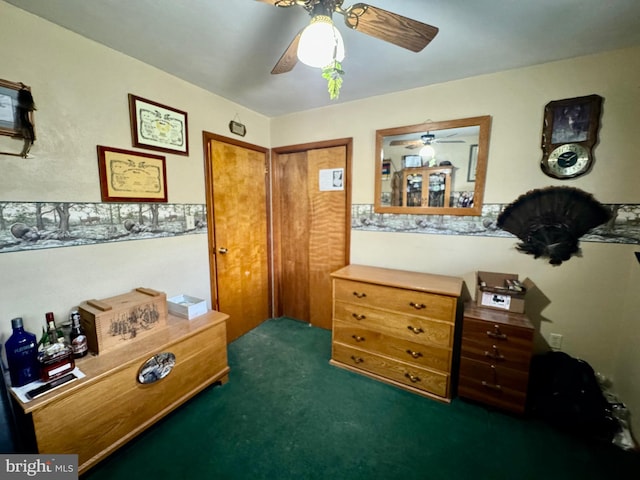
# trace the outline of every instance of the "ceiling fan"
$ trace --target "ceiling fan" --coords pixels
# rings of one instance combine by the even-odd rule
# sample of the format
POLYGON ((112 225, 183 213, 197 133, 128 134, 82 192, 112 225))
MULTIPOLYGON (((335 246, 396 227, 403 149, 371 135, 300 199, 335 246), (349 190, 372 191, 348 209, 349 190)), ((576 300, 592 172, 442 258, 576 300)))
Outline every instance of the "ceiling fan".
POLYGON ((414 149, 423 147, 427 145, 439 144, 448 143, 465 143, 465 140, 457 140, 437 139, 435 135, 428 132, 426 134, 422 134, 419 139, 413 140, 394 140, 390 142, 389 146, 404 146, 408 149, 414 149))
MULTIPOLYGON (((334 12, 343 15, 345 24, 351 29, 361 32, 396 45, 414 52, 419 52, 435 37, 439 29, 435 27, 364 3, 356 3, 346 8, 342 8, 343 0, 256 0, 279 7, 286 7, 299 6, 305 9, 313 19, 318 16, 331 17, 334 12)), ((291 71, 298 61, 298 48, 304 29, 302 29, 294 38, 271 72, 273 74, 279 74, 291 71)))

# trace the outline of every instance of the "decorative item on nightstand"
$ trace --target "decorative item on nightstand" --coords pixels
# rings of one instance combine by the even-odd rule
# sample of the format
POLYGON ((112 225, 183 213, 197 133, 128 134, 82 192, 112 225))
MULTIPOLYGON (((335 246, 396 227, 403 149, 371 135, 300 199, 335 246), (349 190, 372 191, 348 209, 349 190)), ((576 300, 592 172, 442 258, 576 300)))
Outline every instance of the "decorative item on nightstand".
POLYGON ((483 272, 478 270, 477 275, 476 298, 476 306, 518 313, 524 313, 525 309, 525 297, 527 289, 524 284, 519 281, 517 274, 507 273, 483 272))

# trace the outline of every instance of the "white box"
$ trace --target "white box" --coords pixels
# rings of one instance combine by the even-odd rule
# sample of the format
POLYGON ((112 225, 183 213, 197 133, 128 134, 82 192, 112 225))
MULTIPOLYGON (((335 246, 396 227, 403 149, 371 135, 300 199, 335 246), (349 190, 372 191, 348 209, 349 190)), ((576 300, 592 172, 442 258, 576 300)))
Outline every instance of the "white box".
POLYGON ((185 295, 180 295, 167 299, 168 309, 170 313, 184 318, 191 319, 207 312, 206 301, 198 298, 185 295))

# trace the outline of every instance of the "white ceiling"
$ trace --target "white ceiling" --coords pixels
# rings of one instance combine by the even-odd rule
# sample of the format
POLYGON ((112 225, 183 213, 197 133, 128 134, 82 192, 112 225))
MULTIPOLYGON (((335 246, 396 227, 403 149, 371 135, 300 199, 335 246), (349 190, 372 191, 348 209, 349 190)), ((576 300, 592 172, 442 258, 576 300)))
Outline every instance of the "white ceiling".
MULTIPOLYGON (((343 66, 346 73, 339 100, 330 101, 320 71, 298 63, 290 73, 271 75, 271 70, 298 31, 308 23, 309 17, 302 7, 280 8, 254 0, 6 0, 7 2, 128 55, 269 117, 452 80, 626 47, 640 45, 640 0, 371 0, 372 5, 436 26, 441 30, 434 40, 420 53, 414 53, 372 37, 346 28, 341 15, 335 14, 333 19, 343 35, 347 51, 343 66)), ((345 0, 344 8, 356 2, 345 0)), ((24 32, 28 37, 38 32, 24 32)))

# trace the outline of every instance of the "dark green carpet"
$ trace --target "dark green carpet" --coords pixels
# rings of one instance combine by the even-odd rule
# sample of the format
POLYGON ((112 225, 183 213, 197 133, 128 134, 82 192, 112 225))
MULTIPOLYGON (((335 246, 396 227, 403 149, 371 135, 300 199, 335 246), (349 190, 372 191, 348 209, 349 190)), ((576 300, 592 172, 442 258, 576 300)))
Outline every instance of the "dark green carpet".
POLYGON ((564 434, 544 423, 517 418, 456 399, 449 405, 421 397, 329 365, 331 333, 297 321, 283 318, 270 320, 229 345, 230 380, 226 385, 211 387, 88 472, 83 478, 87 480, 136 478, 141 479, 402 479, 510 479, 596 479, 613 478, 620 472, 640 472, 640 456, 610 445, 587 441, 564 434))

